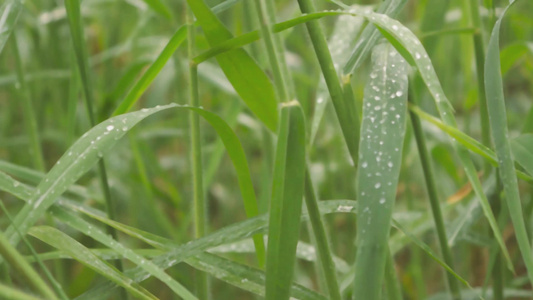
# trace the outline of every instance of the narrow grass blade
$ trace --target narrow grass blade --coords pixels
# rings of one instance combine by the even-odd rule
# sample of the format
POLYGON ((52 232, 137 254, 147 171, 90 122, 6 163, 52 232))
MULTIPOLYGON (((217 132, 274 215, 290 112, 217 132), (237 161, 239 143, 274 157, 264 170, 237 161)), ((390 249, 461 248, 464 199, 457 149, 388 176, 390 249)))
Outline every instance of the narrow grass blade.
POLYGON ((34 296, 18 290, 14 288, 1 283, 0 284, 0 295, 2 299, 11 300, 42 300, 42 298, 38 298, 34 296))
POLYGON ((401 156, 406 125, 407 103, 407 63, 388 43, 376 46, 372 57, 373 65, 369 80, 365 88, 363 115, 361 130, 360 162, 357 173, 357 191, 359 195, 357 226, 357 250, 355 268, 355 277, 354 296, 358 299, 379 299, 384 275, 391 218, 394 205, 401 161, 401 156))
POLYGON ((1 53, 7 41, 17 22, 18 18, 23 6, 21 0, 6 0, 0 7, 0 53, 1 53))
MULTIPOLYGON (((380 33, 374 25, 368 25, 361 34, 349 58, 343 66, 343 74, 350 74, 361 65, 368 56, 380 38, 380 33)), ((381 3, 377 12, 386 14, 393 18, 402 10, 407 0, 386 0, 381 3)))
POLYGON ((511 147, 513 156, 518 163, 531 175, 533 176, 533 134, 524 134, 512 140, 511 141, 511 147))
MULTIPOLYGON (((263 271, 249 267, 209 253, 202 253, 185 260, 186 263, 197 269, 202 270, 222 280, 240 288, 261 296, 265 296, 265 275, 263 271)), ((290 291, 291 299, 322 300, 329 299, 324 296, 306 288, 298 284, 290 284, 290 291)))
POLYGON ((169 60, 185 39, 187 35, 187 26, 183 25, 176 31, 160 54, 147 70, 131 89, 113 113, 113 116, 119 115, 128 112, 139 99, 160 72, 167 62, 169 60))
MULTIPOLYGON (((239 95, 251 110, 270 130, 275 131, 277 127, 277 104, 275 92, 272 84, 266 75, 251 57, 242 49, 236 49, 217 56, 217 60, 225 74, 239 95)), ((209 44, 213 47, 233 37, 229 31, 209 8, 203 0, 187 0, 187 2, 197 18, 199 24, 203 29, 209 44)))
POLYGON ((530 282, 533 284, 533 258, 531 255, 531 248, 523 217, 517 179, 509 141, 505 103, 499 53, 499 33, 502 20, 510 6, 517 1, 511 1, 509 5, 504 10, 494 26, 488 48, 487 56, 485 62, 485 86, 487 98, 488 109, 492 135, 498 160, 499 171, 503 185, 506 200, 520 250, 525 265, 527 269, 530 282))
POLYGON ((466 286, 472 289, 471 285, 462 277, 458 274, 449 266, 445 262, 441 260, 435 252, 426 244, 411 233, 406 229, 397 221, 393 220, 393 226, 400 230, 404 234, 409 237, 409 239, 413 242, 427 254, 435 261, 454 277, 466 286))
MULTIPOLYGON (((498 166, 496 155, 492 150, 473 138, 469 136, 463 132, 454 127, 445 124, 440 120, 425 112, 419 107, 411 104, 408 108, 422 119, 434 125, 446 133, 467 148, 468 150, 481 156, 494 166, 498 166)), ((516 169, 516 173, 518 177, 529 182, 533 182, 533 178, 516 169)), ((513 154, 515 149, 514 142, 512 142, 513 150, 513 154)))
POLYGON ((267 249, 266 272, 266 300, 272 299, 281 300, 289 298, 289 291, 294 271, 296 249, 300 228, 299 220, 301 215, 305 173, 305 124, 303 112, 298 102, 294 101, 281 106, 281 121, 276 152, 273 176, 272 195, 270 206, 269 229, 268 236, 270 237, 267 249))
POLYGON ((128 259, 148 272, 153 276, 159 279, 178 295, 184 299, 198 299, 179 283, 150 261, 132 251, 96 227, 78 217, 66 212, 62 209, 52 208, 50 214, 56 217, 69 226, 81 232, 108 247, 114 250, 121 255, 121 257, 128 259))
POLYGON ((31 266, 17 250, 10 244, 8 240, 4 234, 0 232, 0 254, 26 281, 25 283, 32 287, 36 291, 37 291, 43 296, 48 299, 59 299, 55 294, 42 279, 41 277, 31 266))
POLYGON ((132 280, 99 258, 84 246, 72 238, 60 231, 54 228, 46 226, 39 226, 30 228, 29 234, 46 243, 58 249, 63 251, 81 263, 97 272, 117 284, 124 288, 133 295, 142 299, 157 299, 156 297, 137 284, 132 282, 132 280))
MULTIPOLYGON (((341 67, 344 66, 348 58, 349 50, 352 45, 351 41, 355 39, 360 32, 363 26, 363 18, 354 18, 350 16, 339 16, 328 42, 328 47, 331 54, 334 65, 336 68, 337 73, 339 73, 341 67)), ((323 78, 321 78, 317 89, 317 93, 313 117, 311 125, 311 131, 309 144, 313 144, 314 139, 318 130, 321 121, 327 105, 329 96, 326 84, 323 78)))

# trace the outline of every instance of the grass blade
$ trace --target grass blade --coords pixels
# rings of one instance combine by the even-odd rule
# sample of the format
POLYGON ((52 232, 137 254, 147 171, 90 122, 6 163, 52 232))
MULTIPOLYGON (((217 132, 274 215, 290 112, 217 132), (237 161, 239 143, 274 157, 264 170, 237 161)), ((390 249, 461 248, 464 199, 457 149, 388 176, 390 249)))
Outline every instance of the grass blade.
POLYGON ((524 134, 512 140, 511 141, 511 147, 513 156, 518 163, 531 175, 533 176, 533 134, 524 134))
POLYGON ((355 274, 354 297, 358 299, 379 299, 384 275, 392 213, 394 205, 401 161, 401 156, 406 125, 407 103, 407 63, 388 43, 376 46, 372 57, 373 65, 370 79, 365 88, 363 115, 361 130, 360 162, 357 173, 357 191, 359 196, 357 226, 357 250, 355 268, 355 274))
MULTIPOLYGON (((364 17, 378 27, 381 32, 404 58, 412 65, 417 67, 420 74, 435 102, 441 118, 445 124, 454 127, 458 127, 453 113, 453 108, 445 95, 434 68, 423 46, 413 33, 399 22, 388 17, 386 15, 373 13, 370 11, 360 11, 352 9, 350 12, 364 17)), ((508 252, 487 198, 483 191, 480 180, 477 175, 477 171, 470 157, 467 149, 456 142, 453 142, 453 146, 461 161, 464 167, 465 172, 476 194, 480 200, 486 217, 496 238, 501 249, 509 269, 513 271, 513 266, 508 252)))
POLYGON ((25 279, 27 284, 40 293, 40 294, 48 299, 58 299, 55 294, 42 279, 40 275, 33 269, 19 252, 10 244, 8 240, 4 234, 0 232, 0 255, 25 279))
POLYGON ((298 102, 294 101, 283 105, 281 111, 281 121, 276 152, 273 176, 272 195, 270 206, 269 229, 268 236, 270 237, 267 249, 266 272, 266 290, 265 295, 267 300, 274 299, 278 300, 289 299, 289 292, 294 270, 296 248, 300 229, 300 221, 305 173, 305 128, 303 112, 298 102))
POLYGON ((1 53, 18 20, 18 17, 22 9, 22 4, 20 0, 8 0, 0 6, 0 53, 1 53))
POLYGON ((64 252, 86 266, 94 270, 105 277, 124 288, 133 295, 142 299, 158 299, 143 288, 132 282, 132 280, 123 274, 119 272, 111 266, 99 258, 84 246, 72 238, 60 231, 54 228, 46 226, 39 226, 30 228, 29 234, 46 243, 64 252))
MULTIPOLYGON (((185 262, 195 268, 207 272, 220 279, 240 288, 261 296, 265 296, 265 275, 263 271, 252 268, 209 253, 204 252, 194 257, 188 258, 185 262)), ((314 299, 319 300, 325 300, 327 298, 298 284, 291 284, 290 289, 290 294, 292 299, 303 299, 310 300, 314 299)))
POLYGON ((168 61, 186 38, 187 34, 187 26, 183 25, 173 35, 165 47, 156 59, 142 76, 131 89, 113 113, 113 116, 119 115, 128 112, 144 93, 168 61))
POLYGON ((197 298, 193 295, 184 287, 179 283, 150 261, 148 261, 143 257, 135 253, 111 237, 89 223, 78 217, 66 212, 64 209, 52 208, 50 214, 59 219, 66 224, 81 232, 106 246, 120 254, 122 258, 125 258, 139 266, 148 272, 153 276, 159 279, 178 295, 184 299, 192 300, 197 298))
MULTIPOLYGON (((150 109, 146 109, 125 115, 115 117, 101 123, 90 130, 68 149, 66 153, 59 159, 55 165, 39 184, 35 193, 29 203, 27 203, 17 215, 13 223, 23 235, 32 226, 69 186, 95 165, 106 152, 110 151, 117 141, 133 126, 145 118, 159 111, 176 106, 174 105, 168 105, 150 109)), ((6 230, 6 235, 12 244, 16 245, 20 239, 14 230, 13 225, 6 230)))
MULTIPOLYGON (((217 56, 217 60, 225 74, 239 95, 251 110, 270 130, 275 131, 277 127, 277 103, 274 89, 272 84, 266 75, 250 56, 242 49, 235 49, 217 56)), ((202 0, 186 0, 195 15, 199 24, 203 29, 209 44, 213 47, 233 37, 231 33, 226 29, 222 23, 202 0)))
POLYGON ((498 19, 493 29, 487 52, 487 57, 485 61, 485 86, 487 98, 488 110, 492 135, 498 160, 499 171, 501 178, 506 201, 509 208, 509 212, 514 227, 517 240, 527 271, 530 282, 533 284, 533 258, 531 255, 531 248, 523 217, 517 179, 515 173, 515 169, 508 137, 508 132, 504 93, 503 92, 503 83, 501 75, 499 52, 499 33, 502 20, 510 6, 517 1, 511 1, 498 19))
POLYGON ((27 294, 12 287, 0 283, 0 296, 2 296, 2 299, 11 300, 43 300, 40 298, 38 298, 32 295, 27 294))

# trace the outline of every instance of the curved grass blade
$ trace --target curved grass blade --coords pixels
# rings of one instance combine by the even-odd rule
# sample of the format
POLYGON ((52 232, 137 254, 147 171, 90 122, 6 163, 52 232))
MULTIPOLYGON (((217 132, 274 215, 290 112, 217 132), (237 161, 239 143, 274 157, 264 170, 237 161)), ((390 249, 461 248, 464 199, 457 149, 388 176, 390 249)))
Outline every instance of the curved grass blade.
MULTIPOLYGON (((370 22, 377 26, 383 35, 411 65, 416 66, 424 82, 435 101, 437 109, 444 123, 452 127, 457 127, 455 118, 453 108, 443 91, 442 87, 427 53, 421 43, 413 33, 399 22, 388 17, 382 14, 377 14, 370 11, 360 11, 352 9, 349 12, 364 17, 370 22)), ((483 210, 498 243, 506 260, 507 266, 510 270, 514 270, 509 254, 505 245, 500 231, 489 204, 487 197, 483 192, 480 180, 479 180, 476 169, 469 155, 468 150, 456 141, 452 141, 455 150, 464 167, 465 173, 481 203, 483 210)))
MULTIPOLYGON (((269 215, 261 215, 223 228, 206 236, 175 248, 168 252, 153 259, 154 264, 165 269, 175 265, 181 262, 188 257, 192 256, 214 247, 224 244, 245 239, 257 234, 265 233, 268 228, 269 215)), ((327 201, 319 202, 320 214, 343 213, 355 213, 355 208, 356 202, 352 200, 331 200, 327 201)), ((83 295, 76 299, 91 299, 109 292, 116 286, 111 283, 104 283, 97 286, 83 295)), ((137 282, 143 281, 150 275, 140 268, 136 267, 127 271, 127 274, 137 282)), ((307 214, 303 212, 301 221, 305 221, 309 219, 307 214)))
POLYGON ((128 112, 139 99, 156 77, 167 62, 172 56, 173 54, 186 38, 187 34, 187 26, 183 25, 176 31, 165 47, 156 59, 142 76, 131 89, 113 113, 113 116, 119 115, 128 112))
POLYGON ((369 81, 365 88, 363 111, 363 119, 361 129, 360 163, 357 172, 357 189, 359 196, 357 226, 357 250, 355 266, 355 274, 354 297, 358 299, 379 299, 384 275, 386 259, 388 252, 388 240, 402 156, 402 151, 406 125, 407 103, 407 62, 388 44, 382 44, 375 47, 372 58, 373 65, 369 81))
MULTIPOLYGON (((191 110, 200 115, 211 124, 221 138, 224 145, 236 170, 237 177, 247 217, 258 216, 258 207, 249 169, 244 151, 238 138, 229 126, 217 115, 199 108, 171 104, 150 109, 143 109, 137 112, 130 113, 112 118, 96 126, 88 132, 69 149, 41 182, 37 188, 37 193, 29 203, 24 207, 15 220, 22 232, 35 223, 49 206, 71 185, 94 165, 96 161, 114 146, 115 142, 137 123, 150 115, 163 110, 175 107, 191 110)), ((254 237, 258 259, 264 259, 264 244, 261 236, 254 237)), ((10 241, 14 242, 19 240, 14 235, 10 241)), ((14 234, 8 230, 9 236, 14 234)))
MULTIPOLYGON (((23 235, 32 226, 57 199, 64 192, 85 173, 93 167, 105 153, 109 151, 124 134, 133 126, 145 118, 157 112, 172 107, 176 105, 168 105, 149 109, 144 109, 140 111, 109 119, 97 125, 87 132, 75 143, 71 146, 39 184, 36 191, 31 200, 22 209, 17 215, 14 221, 14 224, 23 235)), ((14 246, 21 239, 15 232, 12 225, 6 230, 6 235, 14 246)))
POLYGON ((533 176, 533 134, 523 134, 516 138, 511 141, 511 147, 513 156, 518 163, 531 175, 533 176))
MULTIPOLYGON (((342 73, 346 75, 354 72, 368 56, 380 38, 380 33, 374 25, 370 24, 362 32, 350 56, 344 65, 342 73)), ((407 1, 405 0, 386 0, 381 3, 377 12, 385 14, 393 18, 401 11, 407 1)))
MULTIPOLYGON (((275 131, 277 127, 278 118, 276 97, 273 86, 269 79, 253 59, 242 49, 235 49, 217 56, 217 61, 227 77, 239 95, 250 109, 270 130, 275 131)), ((196 17, 199 24, 202 28, 209 43, 213 47, 233 37, 229 31, 209 8, 203 0, 186 0, 196 17)))
POLYGON ((494 26, 491 36, 487 52, 487 57, 485 63, 485 86, 487 98, 488 109, 492 135, 498 160, 499 172, 502 182, 506 200, 511 218, 514 227, 518 245, 528 272, 529 281, 533 284, 533 256, 531 256, 531 248, 528 235, 523 217, 517 179, 509 141, 505 103, 499 53, 499 33, 502 20, 510 6, 517 1, 511 1, 499 17, 494 26))
POLYGON ((60 231, 54 228, 46 226, 39 226, 30 228, 29 234, 46 243, 66 253, 79 262, 92 269, 108 279, 124 288, 133 295, 142 299, 157 299, 156 297, 134 282, 129 278, 99 258, 84 246, 72 238, 60 231))
MULTIPOLYGON (((263 271, 249 267, 209 253, 202 253, 194 257, 188 258, 185 262, 195 268, 208 273, 222 280, 240 288, 261 296, 265 296, 265 275, 263 271)), ((291 299, 322 300, 329 299, 324 296, 308 289, 300 285, 292 283, 290 287, 290 291, 291 299)))
POLYGON ((300 230, 300 218, 302 210, 302 203, 305 174, 305 123, 303 111, 297 101, 282 104, 280 130, 278 134, 278 141, 275 158, 275 165, 273 173, 272 196, 270 205, 269 228, 268 236, 270 237, 267 249, 265 298, 268 300, 273 299, 280 300, 289 299, 290 295, 289 291, 294 271, 296 248, 300 230))
POLYGON ((71 227, 83 233, 120 254, 122 257, 127 259, 139 266, 148 272, 153 276, 159 279, 178 295, 184 299, 198 299, 179 283, 150 261, 132 251, 99 229, 94 227, 89 223, 80 218, 76 217, 62 209, 53 207, 49 213, 71 227))
POLYGON ((17 22, 20 13, 22 9, 22 2, 19 0, 8 0, 0 6, 0 53, 1 53, 7 41, 17 22))

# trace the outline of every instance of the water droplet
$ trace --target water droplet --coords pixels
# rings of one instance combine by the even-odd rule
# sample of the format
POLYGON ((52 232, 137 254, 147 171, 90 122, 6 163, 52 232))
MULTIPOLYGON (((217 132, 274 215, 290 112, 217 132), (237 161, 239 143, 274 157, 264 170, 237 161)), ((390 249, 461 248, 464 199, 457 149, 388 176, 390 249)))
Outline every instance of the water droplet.
POLYGON ((128 129, 128 127, 124 126, 123 128, 122 126, 122 131, 127 131, 128 129))
POLYGON ((17 187, 21 184, 19 182, 15 181, 13 184, 14 187, 17 187))
POLYGON ((385 198, 381 198, 379 201, 380 204, 384 204, 386 200, 385 198))
POLYGON ((378 96, 375 96, 374 99, 379 101, 380 100, 382 99, 378 96))
POLYGON ((401 97, 403 94, 403 92, 401 91, 397 91, 396 94, 396 96, 401 97))
POLYGON ((364 162, 361 164, 362 168, 367 168, 368 164, 367 162, 364 162))
POLYGON ((420 53, 416 52, 415 55, 416 59, 420 59, 421 57, 420 53))
POLYGON ((106 127, 107 131, 110 131, 114 129, 115 127, 113 125, 109 125, 106 127))
POLYGON ((391 168, 393 167, 393 163, 392 162, 388 162, 388 167, 391 168))
POLYGON ((377 78, 377 74, 376 73, 372 73, 371 72, 370 77, 373 79, 377 78))
POLYGON ((393 25, 392 28, 393 30, 397 31, 399 29, 397 25, 393 25))
POLYGON ((376 188, 374 189, 379 189, 381 187, 381 183, 377 182, 379 183, 376 183, 374 187, 376 188))

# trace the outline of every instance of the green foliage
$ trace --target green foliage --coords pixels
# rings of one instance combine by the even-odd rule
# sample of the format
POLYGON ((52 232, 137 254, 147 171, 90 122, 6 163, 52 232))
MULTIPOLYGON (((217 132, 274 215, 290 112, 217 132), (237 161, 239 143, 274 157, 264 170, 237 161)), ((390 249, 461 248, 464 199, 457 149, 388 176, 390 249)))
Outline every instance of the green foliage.
POLYGON ((533 266, 530 229, 533 218, 533 104, 532 1, 425 0, 347 1, 282 0, 88 1, 31 1, 5 0, 0 3, 0 208, 0 298, 5 299, 326 299, 510 299, 531 297, 533 266))

